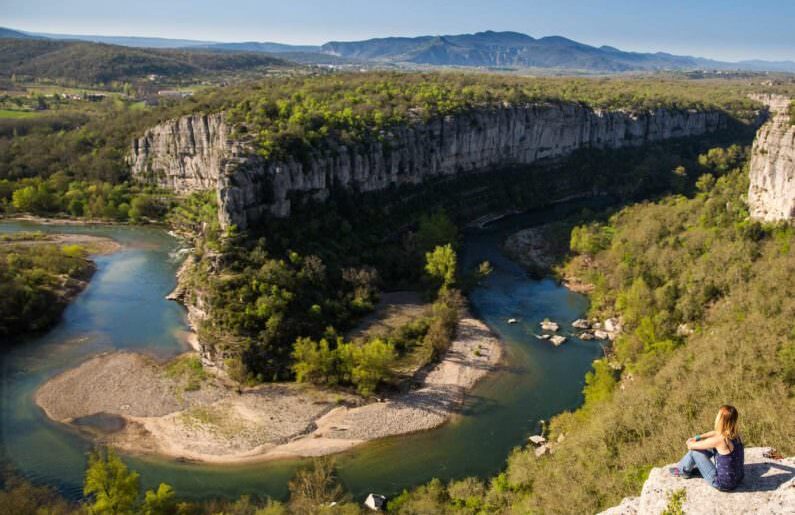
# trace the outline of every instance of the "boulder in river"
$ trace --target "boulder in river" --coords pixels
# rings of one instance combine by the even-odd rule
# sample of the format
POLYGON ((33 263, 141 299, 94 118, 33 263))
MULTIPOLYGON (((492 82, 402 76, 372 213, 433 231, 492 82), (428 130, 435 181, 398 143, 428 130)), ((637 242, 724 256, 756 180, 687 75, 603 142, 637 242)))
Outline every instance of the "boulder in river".
POLYGON ((540 435, 533 435, 529 437, 529 441, 533 444, 537 446, 543 445, 547 442, 546 438, 540 435))
POLYGON ((592 333, 588 332, 583 332, 578 335, 578 338, 584 341, 589 341, 594 339, 594 335, 592 333))
POLYGON ((518 320, 515 318, 509 318, 507 321, 508 324, 514 324, 518 323, 518 320))
POLYGON ((555 332, 559 330, 559 324, 558 324, 547 319, 544 319, 540 324, 542 330, 551 332, 555 332))
POLYGON ((603 330, 595 330, 593 334, 595 338, 601 340, 605 340, 609 338, 609 333, 603 330))
POLYGON ((576 320, 572 323, 572 327, 579 329, 590 329, 590 323, 586 320, 581 318, 576 320))
POLYGON ((555 335, 550 338, 550 342, 554 345, 556 346, 560 346, 562 344, 566 341, 566 337, 564 337, 559 335, 555 335))

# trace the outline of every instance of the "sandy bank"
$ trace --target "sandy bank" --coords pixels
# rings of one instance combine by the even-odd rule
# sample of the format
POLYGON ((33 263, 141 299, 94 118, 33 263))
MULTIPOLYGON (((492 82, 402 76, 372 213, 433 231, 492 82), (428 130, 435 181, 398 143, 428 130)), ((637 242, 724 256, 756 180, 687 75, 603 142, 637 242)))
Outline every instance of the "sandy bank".
POLYGON ((443 360, 425 374, 419 388, 379 402, 363 404, 357 396, 293 384, 269 384, 237 391, 213 376, 202 376, 197 387, 195 377, 181 373, 146 356, 129 353, 114 353, 97 356, 45 383, 36 393, 35 401, 51 419, 71 425, 97 414, 118 419, 112 430, 93 430, 92 435, 100 441, 128 452, 160 455, 174 458, 216 463, 236 463, 284 458, 325 455, 342 451, 373 439, 431 429, 443 424, 456 414, 465 403, 466 391, 498 364, 501 354, 501 343, 482 322, 467 315, 459 323, 457 337, 443 360))

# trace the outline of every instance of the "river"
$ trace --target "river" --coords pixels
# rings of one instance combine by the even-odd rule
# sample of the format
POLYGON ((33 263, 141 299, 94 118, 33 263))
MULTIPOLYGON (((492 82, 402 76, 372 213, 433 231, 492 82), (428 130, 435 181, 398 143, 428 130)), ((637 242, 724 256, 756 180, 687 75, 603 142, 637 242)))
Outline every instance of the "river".
MULTIPOLYGON (((495 268, 491 275, 468 295, 473 311, 493 329, 506 344, 503 367, 476 385, 463 416, 437 430, 375 441, 338 456, 339 475, 348 490, 358 499, 372 491, 391 495, 436 477, 446 480, 473 475, 487 477, 500 471, 510 450, 538 430, 538 421, 579 405, 585 375, 592 361, 603 353, 598 342, 584 342, 570 336, 568 342, 557 348, 532 336, 545 316, 561 323, 563 333, 568 335, 571 322, 587 310, 587 298, 569 291, 549 279, 533 280, 499 250, 504 237, 517 230, 558 218, 578 206, 574 203, 502 218, 483 229, 466 229, 460 261, 467 268, 487 258, 495 268), (507 325, 508 318, 518 318, 518 324, 507 325)), ((166 358, 187 350, 184 308, 163 298, 174 286, 179 242, 157 228, 126 226, 75 226, 39 225, 23 222, 1 222, 0 232, 31 230, 93 234, 113 238, 125 247, 113 255, 95 257, 98 269, 87 289, 68 306, 60 323, 45 334, 17 339, 0 358, 0 422, 2 457, 34 482, 53 485, 69 498, 80 498, 88 441, 75 432, 47 419, 31 399, 36 389, 49 378, 97 353, 120 349, 140 351, 166 358)), ((287 494, 287 482, 302 461, 289 460, 240 466, 197 465, 153 458, 124 457, 128 464, 141 474, 143 486, 150 488, 161 482, 171 483, 180 496, 191 498, 251 494, 284 498, 287 494)))

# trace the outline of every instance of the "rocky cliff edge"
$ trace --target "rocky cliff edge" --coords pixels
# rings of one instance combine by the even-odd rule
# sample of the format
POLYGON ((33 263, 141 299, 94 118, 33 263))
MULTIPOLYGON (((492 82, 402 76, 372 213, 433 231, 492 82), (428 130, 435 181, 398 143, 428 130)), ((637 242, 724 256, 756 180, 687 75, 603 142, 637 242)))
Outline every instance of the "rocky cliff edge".
POLYGON ((681 513, 698 515, 754 514, 765 515, 795 515, 795 457, 775 459, 773 449, 757 447, 745 449, 745 478, 738 488, 731 492, 722 492, 710 486, 701 478, 684 479, 672 476, 668 469, 676 464, 652 469, 639 497, 625 498, 619 505, 604 511, 600 515, 660 515, 677 503, 674 499, 679 491, 681 513))

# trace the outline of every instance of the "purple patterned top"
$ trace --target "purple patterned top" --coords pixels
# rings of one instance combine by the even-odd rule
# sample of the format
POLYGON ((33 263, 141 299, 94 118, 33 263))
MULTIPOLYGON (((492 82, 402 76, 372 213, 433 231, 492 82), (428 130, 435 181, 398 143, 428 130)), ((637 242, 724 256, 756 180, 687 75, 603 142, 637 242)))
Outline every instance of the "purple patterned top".
POLYGON ((716 452, 716 462, 717 476, 715 480, 716 486, 722 490, 734 490, 744 477, 744 448, 740 438, 732 439, 733 451, 726 455, 716 452))

